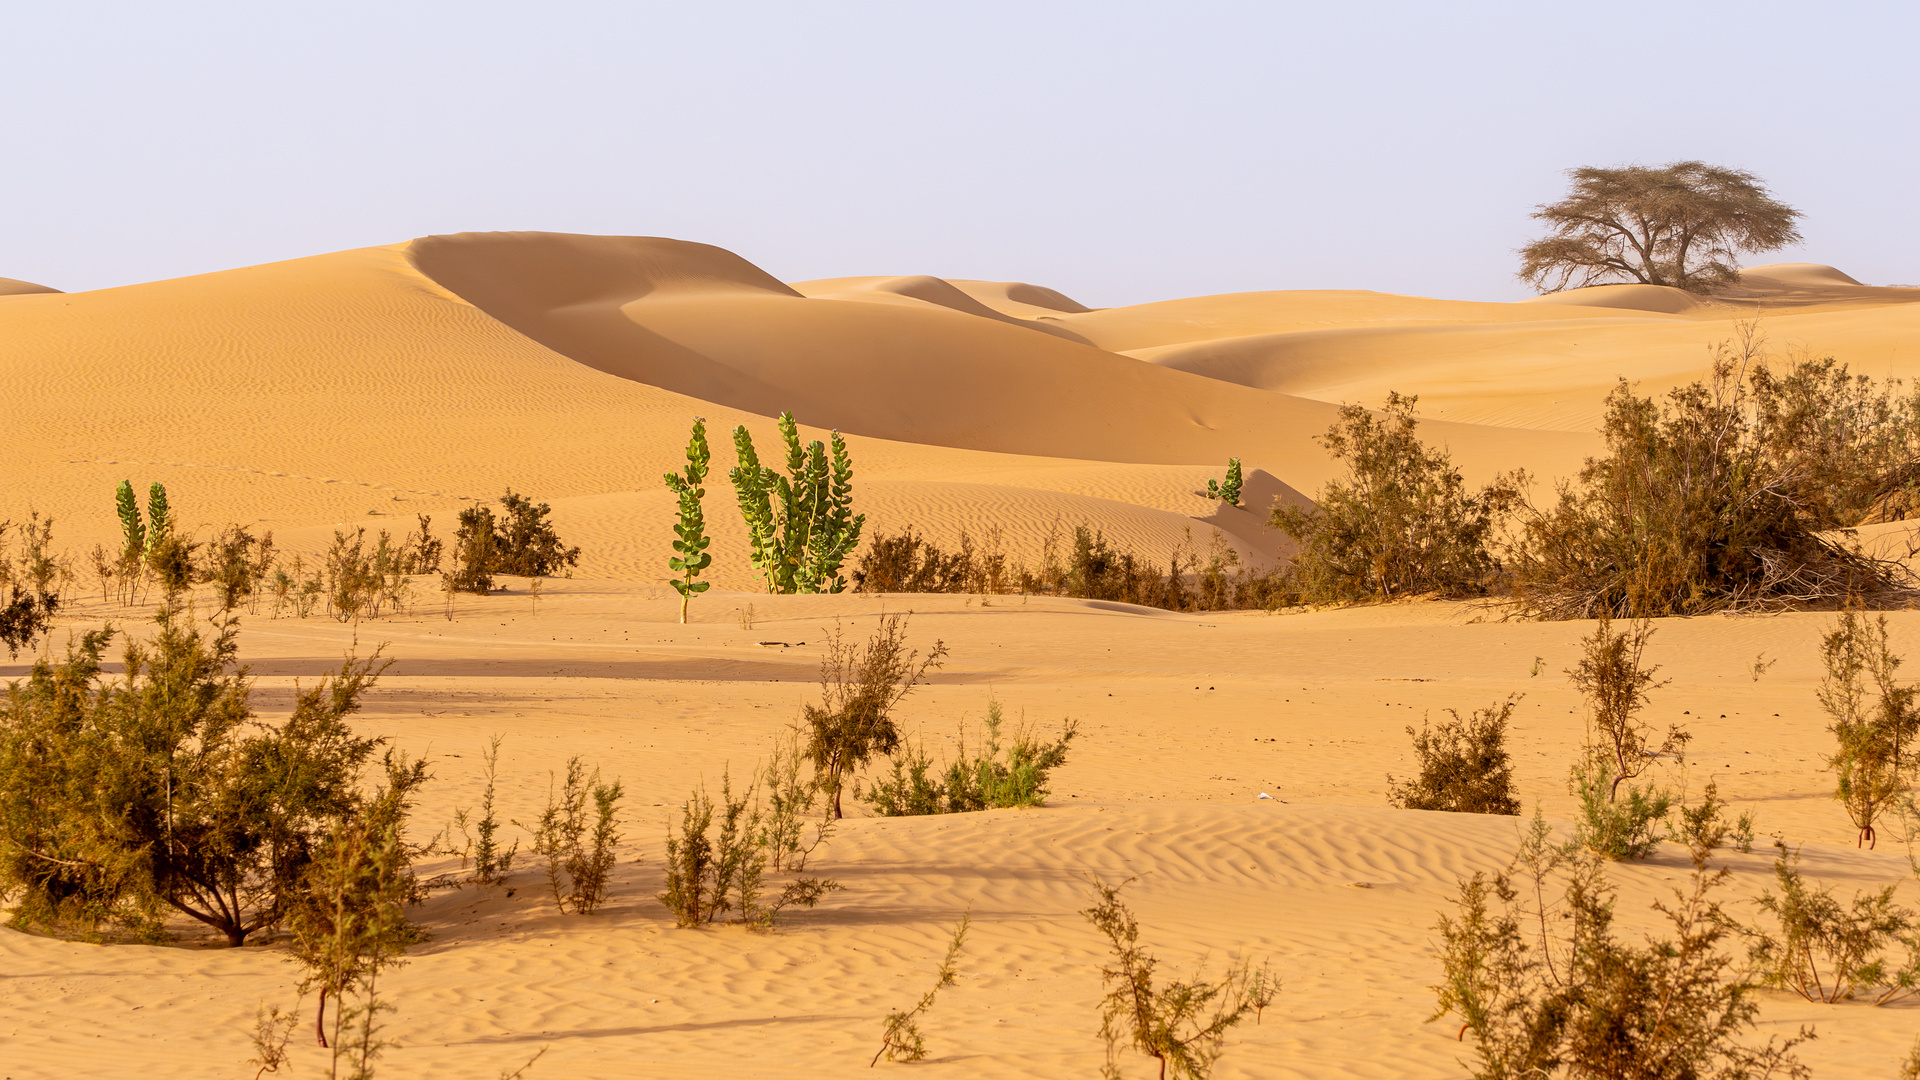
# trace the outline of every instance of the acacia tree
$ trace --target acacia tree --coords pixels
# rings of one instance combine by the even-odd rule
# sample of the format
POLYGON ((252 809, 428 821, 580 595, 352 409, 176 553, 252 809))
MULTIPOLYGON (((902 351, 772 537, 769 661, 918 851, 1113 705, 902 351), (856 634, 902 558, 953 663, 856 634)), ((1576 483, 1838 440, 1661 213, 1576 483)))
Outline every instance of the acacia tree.
POLYGON ((1767 252, 1802 240, 1795 224, 1802 213, 1772 197, 1752 172, 1686 161, 1663 166, 1585 167, 1568 170, 1573 190, 1559 202, 1539 205, 1532 216, 1549 227, 1548 235, 1521 248, 1520 278, 1542 293, 1615 281, 1671 286, 1698 292, 1738 281, 1736 254, 1767 252))

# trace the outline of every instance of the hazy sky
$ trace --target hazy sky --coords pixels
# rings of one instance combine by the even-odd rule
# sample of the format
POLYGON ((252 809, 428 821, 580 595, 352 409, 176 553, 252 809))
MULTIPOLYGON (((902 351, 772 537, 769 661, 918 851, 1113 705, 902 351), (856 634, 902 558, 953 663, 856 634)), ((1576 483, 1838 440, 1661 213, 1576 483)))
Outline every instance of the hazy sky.
POLYGON ((1206 293, 1277 288, 1362 288, 1472 299, 1520 298, 1512 251, 1532 236, 1529 208, 1560 195, 1567 166, 1698 159, 1751 169, 1805 216, 1806 247, 1761 259, 1829 262, 1870 283, 1920 283, 1920 3, 1331 3, 926 2, 452 3, 171 3, 6 0, 0 26, 0 274, 79 291, 450 232, 517 229, 673 236, 726 246, 784 279, 906 273, 1036 281, 1100 306, 1206 293))

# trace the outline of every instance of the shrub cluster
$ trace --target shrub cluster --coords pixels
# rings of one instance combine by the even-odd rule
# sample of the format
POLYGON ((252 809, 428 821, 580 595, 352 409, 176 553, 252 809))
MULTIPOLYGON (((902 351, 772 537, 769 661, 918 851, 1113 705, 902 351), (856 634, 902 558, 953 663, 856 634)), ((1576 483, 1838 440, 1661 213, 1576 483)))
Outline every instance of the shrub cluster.
POLYGON ((11 658, 45 635, 62 604, 64 587, 73 579, 71 568, 51 551, 52 520, 34 512, 25 526, 15 527, 9 522, 0 522, 0 595, 6 602, 0 606, 0 644, 5 644, 11 658), (20 551, 13 552, 7 536, 10 529, 19 537, 20 551))
POLYGON ((1507 726, 1519 698, 1512 696, 1463 718, 1456 710, 1446 710, 1451 718, 1434 728, 1424 722, 1420 730, 1408 727, 1421 768, 1416 778, 1399 782, 1389 775, 1389 802, 1402 809, 1509 815, 1519 815, 1521 807, 1514 785, 1511 761, 1506 745, 1507 726))
POLYGON ((902 751, 890 756, 891 773, 860 794, 881 816, 913 816, 1043 805, 1049 791, 1046 785, 1051 771, 1065 763, 1068 748, 1078 729, 1072 720, 1064 722, 1058 740, 1044 741, 1024 723, 1015 727, 1010 745, 1000 743, 1003 718, 998 700, 989 701, 987 719, 977 753, 967 752, 968 733, 962 724, 955 759, 938 770, 921 743, 902 747, 902 751))
POLYGON ((510 575, 537 578, 550 577, 577 565, 581 549, 564 545, 546 518, 552 508, 546 503, 535 503, 508 490, 501 500, 502 513, 497 517, 489 506, 477 505, 460 511, 453 549, 453 568, 444 575, 443 587, 449 592, 466 592, 483 595, 492 592, 494 575, 510 575))

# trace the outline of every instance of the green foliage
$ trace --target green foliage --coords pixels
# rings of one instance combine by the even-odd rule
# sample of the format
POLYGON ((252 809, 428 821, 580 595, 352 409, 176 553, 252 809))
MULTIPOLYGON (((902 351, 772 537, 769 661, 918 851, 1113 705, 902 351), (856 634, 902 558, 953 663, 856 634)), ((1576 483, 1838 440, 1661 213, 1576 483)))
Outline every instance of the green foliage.
POLYGON ((782 857, 791 871, 803 867, 806 854, 784 846, 786 834, 780 827, 777 806, 770 814, 752 784, 737 797, 724 773, 716 827, 716 807, 703 785, 691 793, 678 828, 668 830, 666 890, 657 898, 675 915, 678 926, 689 928, 715 923, 725 912, 738 911, 738 921, 755 931, 773 928, 782 909, 792 906, 812 908, 829 892, 842 888, 836 881, 819 878, 796 878, 786 883, 771 901, 765 900, 767 870, 782 857))
POLYGON ((1729 822, 1724 814, 1727 804, 1718 798, 1717 781, 1709 780, 1698 804, 1678 807, 1677 822, 1669 824, 1668 838, 1689 848, 1710 851, 1727 845, 1731 839, 1742 852, 1750 852, 1753 836, 1753 816, 1750 812, 1741 814, 1735 821, 1729 822))
POLYGON ((148 501, 148 520, 145 538, 146 542, 145 555, 149 560, 153 559, 167 537, 173 534, 175 525, 164 486, 156 481, 150 485, 148 501))
POLYGON ((1767 1076, 1808 1077, 1791 1051, 1812 1032, 1754 1047, 1746 1042, 1760 1011, 1751 987, 1721 947, 1730 922, 1711 895, 1728 873, 1705 870, 1706 851, 1695 848, 1690 883, 1653 907, 1666 917, 1671 933, 1635 946, 1613 934, 1614 896, 1598 857, 1551 841, 1551 829, 1537 813, 1512 864, 1493 876, 1480 872, 1462 881, 1454 912, 1439 919, 1443 973, 1434 1020, 1450 1014, 1461 1020, 1461 1040, 1472 1039, 1472 1076, 1479 1080, 1611 1077, 1658 1078, 1662 1080, 1752 1080, 1767 1076))
POLYGON ((682 576, 669 582, 681 596, 680 623, 686 623, 688 605, 691 597, 707 590, 712 583, 697 581, 699 574, 712 564, 712 556, 706 552, 711 541, 705 536, 702 501, 706 493, 703 485, 711 458, 703 419, 696 419, 687 449, 687 465, 683 473, 667 473, 664 478, 668 488, 678 494, 680 519, 675 528, 677 539, 671 544, 676 554, 668 560, 669 567, 682 576))
POLYGON ((1776 921, 1778 934, 1756 925, 1747 929, 1750 957, 1766 985, 1795 993, 1810 1001, 1834 1003, 1861 995, 1879 1006, 1920 992, 1920 940, 1913 911, 1894 902, 1896 886, 1856 893, 1850 906, 1843 906, 1828 888, 1808 886, 1799 869, 1799 852, 1782 849, 1773 866, 1779 893, 1764 892, 1758 906, 1776 921), (1906 963, 1896 968, 1886 960, 1886 950, 1895 943, 1906 946, 1906 963))
POLYGON ((729 472, 749 534, 751 563, 766 581, 769 593, 838 593, 847 586, 840 567, 857 546, 866 516, 851 514, 852 463, 843 439, 837 431, 830 434, 831 448, 817 440, 802 447, 793 414, 786 412, 777 421, 786 450, 787 476, 761 464, 750 433, 744 425, 735 428, 734 437, 739 464, 729 472))
POLYGON ((603 784, 597 769, 589 776, 579 756, 569 758, 559 792, 550 791, 548 802, 533 832, 532 852, 545 860, 547 880, 560 913, 591 914, 605 899, 610 873, 615 861, 613 849, 618 840, 617 804, 624 794, 622 783, 603 784), (590 828, 587 804, 590 798, 594 806, 590 828))
POLYGON ((496 734, 491 739, 483 755, 485 779, 481 804, 481 815, 476 825, 478 836, 473 845, 474 882, 484 885, 497 885, 505 882, 517 853, 517 841, 503 850, 497 836, 500 825, 495 806, 497 770, 502 737, 496 734))
POLYGON ((256 930, 279 922, 317 846, 338 822, 365 811, 361 770, 382 739, 356 736, 347 721, 382 667, 378 657, 346 660, 335 674, 296 692, 292 714, 278 727, 257 722, 249 704, 250 680, 238 663, 233 619, 218 623, 211 638, 171 608, 159 611, 151 640, 126 645, 124 677, 104 677, 101 657, 114 632, 110 627, 85 633, 60 664, 42 659, 27 679, 10 684, 0 722, 0 893, 14 905, 13 924, 87 935, 109 924, 149 934, 168 907, 200 921, 237 946, 256 930))
POLYGON ((489 507, 473 506, 460 511, 454 540, 453 567, 443 575, 443 585, 449 591, 488 595, 493 590, 493 576, 499 563, 497 535, 494 515, 489 507))
POLYGON ((807 736, 806 751, 823 790, 831 801, 833 818, 843 817, 842 793, 849 775, 877 755, 892 754, 901 744, 900 734, 891 716, 892 709, 948 654, 945 645, 937 640, 924 659, 905 645, 906 617, 896 614, 881 615, 877 629, 862 650, 847 642, 838 624, 829 634, 821 671, 822 703, 802 707, 807 736))
POLYGON ((136 495, 129 480, 123 480, 116 490, 116 511, 121 524, 123 535, 122 557, 134 561, 143 558, 146 551, 146 529, 136 495))
POLYGON ((871 1069, 883 1055, 890 1061, 910 1062, 923 1060, 926 1055, 924 1039, 917 1025, 917 1020, 931 1008, 940 990, 954 984, 957 973, 957 960, 971 923, 970 912, 960 920, 949 940, 947 950, 936 973, 936 982, 911 1009, 890 1011, 884 1023, 882 1045, 870 1063, 871 1069))
POLYGON ((5 604, 0 606, 0 644, 4 644, 12 657, 47 634, 55 614, 63 604, 61 587, 71 580, 71 570, 51 552, 51 520, 33 512, 28 525, 15 530, 21 539, 21 549, 17 557, 8 550, 6 535, 12 524, 0 521, 0 587, 4 587, 5 604))
POLYGON ((1638 718, 1651 690, 1666 684, 1653 681, 1658 668, 1643 666, 1644 649, 1654 630, 1643 620, 1616 634, 1609 618, 1603 613, 1592 634, 1582 640, 1583 655, 1579 664, 1566 673, 1588 702, 1587 756, 1605 763, 1609 779, 1605 795, 1610 802, 1620 784, 1639 778, 1663 755, 1679 759, 1692 736, 1677 725, 1671 725, 1658 744, 1653 743, 1654 729, 1638 718))
POLYGON ((1874 823, 1908 794, 1920 763, 1911 746, 1920 731, 1920 706, 1914 684, 1901 684, 1894 678, 1902 660, 1890 650, 1887 618, 1883 615, 1873 622, 1854 610, 1845 610, 1821 643, 1825 672, 1817 698, 1832 719, 1830 727, 1838 749, 1826 759, 1837 775, 1835 798, 1843 804, 1859 833, 1858 844, 1871 847, 1877 843, 1874 823))
POLYGON ((1240 494, 1243 482, 1241 460, 1230 457, 1224 481, 1209 480, 1207 486, 1207 497, 1217 498, 1231 506, 1240 506, 1240 494))
POLYGON ((1655 827, 1665 820, 1675 803, 1672 794, 1664 788, 1628 784, 1625 799, 1620 799, 1611 759, 1597 754, 1572 767, 1569 784, 1580 805, 1575 828, 1575 844, 1596 855, 1613 860, 1642 859, 1653 851, 1662 838, 1655 827))
MULTIPOLYGON (((476 505, 460 511, 453 550, 454 567, 443 576, 447 590, 485 595, 493 590, 493 576, 502 574, 532 577, 552 577, 564 568, 576 567, 581 549, 566 547, 545 519, 552 509, 547 503, 536 504, 508 489, 500 501, 504 512, 497 517, 489 507, 476 505)), ((430 550, 437 565, 439 550, 437 541, 430 550)))
POLYGON ((1520 802, 1514 787, 1511 762, 1505 742, 1508 723, 1519 698, 1516 694, 1463 718, 1456 710, 1446 710, 1451 718, 1433 729, 1424 722, 1420 731, 1408 727, 1420 765, 1419 776, 1404 782, 1388 776, 1390 804, 1403 809, 1510 815, 1520 814, 1520 802))
POLYGON ((1065 721, 1059 739, 1045 743, 1024 723, 1015 728, 1011 745, 1001 745, 1003 719, 999 701, 990 699, 984 734, 977 754, 968 754, 966 726, 962 725, 955 758, 937 779, 922 744, 892 755, 891 774, 861 795, 881 816, 909 816, 1043 805, 1049 792, 1047 784, 1051 771, 1065 763, 1068 747, 1077 732, 1077 723, 1065 721))
MULTIPOLYGON (((1244 962, 1229 968, 1219 981, 1210 981, 1198 974, 1190 981, 1171 981, 1155 986, 1156 959, 1140 942, 1136 919, 1119 897, 1120 887, 1092 878, 1098 902, 1081 912, 1107 940, 1113 955, 1112 966, 1103 968, 1102 1036, 1108 1047, 1102 1077, 1117 1080, 1121 1075, 1119 1064, 1122 1046, 1159 1061, 1159 1076, 1205 1080, 1223 1052, 1226 1033, 1256 1007, 1248 966, 1244 962)), ((1270 984, 1263 967, 1260 998, 1266 1001, 1278 984, 1270 984)))
POLYGON ((1889 389, 1852 379, 1830 360, 1798 361, 1778 376, 1763 362, 1757 330, 1748 323, 1737 342, 1717 346, 1710 379, 1674 389, 1663 402, 1636 396, 1624 381, 1608 396, 1602 431, 1608 454, 1588 460, 1574 480, 1561 483, 1552 509, 1524 508, 1518 538, 1507 559, 1516 595, 1529 611, 1546 618, 1650 617, 1861 598, 1890 603, 1911 597, 1915 581, 1903 567, 1820 534, 1851 524, 1876 500, 1913 491, 1920 401, 1893 399, 1889 389))
POLYGON ((1501 570, 1488 546, 1499 523, 1520 492, 1520 476, 1503 477, 1476 492, 1470 492, 1447 450, 1430 448, 1417 437, 1416 397, 1391 393, 1378 415, 1354 404, 1342 407, 1334 424, 1318 439, 1334 459, 1344 463, 1345 477, 1328 482, 1314 507, 1275 506, 1269 524, 1298 543, 1292 579, 1300 595, 1310 602, 1385 600, 1420 594, 1473 595, 1489 590, 1501 570))

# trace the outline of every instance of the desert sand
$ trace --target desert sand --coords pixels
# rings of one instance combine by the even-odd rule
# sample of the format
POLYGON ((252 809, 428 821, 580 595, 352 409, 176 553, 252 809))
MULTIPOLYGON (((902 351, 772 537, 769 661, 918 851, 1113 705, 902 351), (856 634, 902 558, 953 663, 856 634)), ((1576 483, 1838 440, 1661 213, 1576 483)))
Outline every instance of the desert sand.
MULTIPOLYGON (((441 890, 415 913, 431 936, 385 984, 396 1003, 384 1076, 491 1077, 548 1047, 531 1077, 844 1076, 866 1068, 886 1013, 918 997, 962 911, 976 920, 958 979, 924 1022, 930 1075, 1089 1076, 1098 1072, 1101 943, 1084 919, 1088 872, 1125 880, 1145 938, 1171 971, 1267 957, 1286 982, 1278 1003, 1232 1035, 1219 1077, 1445 1077, 1465 1074, 1453 1024, 1433 1023, 1434 923, 1463 875, 1507 862, 1517 819, 1390 810, 1386 778, 1412 770, 1407 724, 1524 693, 1512 740, 1522 796, 1564 822, 1566 769, 1584 735, 1583 706, 1564 675, 1591 623, 1524 623, 1474 603, 1424 602, 1324 611, 1179 614, 1090 601, 1016 596, 769 596, 756 592, 725 474, 736 423, 767 447, 778 411, 793 409, 808 436, 847 434, 868 534, 910 526, 943 544, 997 530, 1010 553, 1033 561, 1054 524, 1087 524, 1149 557, 1218 535, 1256 569, 1285 556, 1264 509, 1313 495, 1336 470, 1314 440, 1340 405, 1418 393, 1427 437, 1447 444, 1472 480, 1522 465, 1548 486, 1596 450, 1601 400, 1622 377, 1655 392, 1701 377, 1712 345, 1756 315, 1775 351, 1832 355, 1876 378, 1920 376, 1920 289, 1876 288, 1810 263, 1755 268, 1727 300, 1621 285, 1502 305, 1342 291, 1240 293, 1097 310, 1044 285, 897 275, 781 283, 732 251, 673 239, 470 233, 72 295, 0 279, 0 396, 10 422, 0 518, 52 515, 58 545, 74 555, 114 539, 113 486, 162 481, 187 527, 250 524, 311 555, 340 527, 405 530, 427 513, 444 536, 460 508, 512 489, 551 503, 557 530, 585 550, 574 577, 456 601, 450 619, 427 583, 413 612, 359 624, 247 616, 241 640, 264 719, 285 715, 293 685, 378 642, 395 661, 356 722, 435 762, 415 826, 432 832, 478 801, 481 746, 503 735, 501 806, 510 819, 537 815, 551 771, 578 753, 628 786, 624 833, 610 903, 594 916, 559 916, 532 868, 504 888, 441 890), (815 859, 846 888, 772 933, 677 929, 659 902, 666 823, 694 784, 748 771, 813 694, 826 631, 864 636, 880 613, 905 611, 915 644, 944 640, 952 657, 898 714, 937 749, 993 699, 1043 726, 1077 718, 1082 732, 1045 808, 899 820, 855 814, 815 859), (666 569, 673 499, 662 484, 698 415, 717 436, 708 510, 717 581, 682 627, 666 569), (1233 455, 1249 469, 1248 510, 1224 507, 1201 493, 1233 455)), ((1661 621, 1649 653, 1663 677, 1649 719, 1687 723, 1695 737, 1680 781, 1696 792, 1709 778, 1760 826, 1753 854, 1726 853, 1728 909, 1743 917, 1770 876, 1769 835, 1803 846, 1810 877, 1850 890, 1904 880, 1904 901, 1920 905, 1901 845, 1864 853, 1831 793, 1816 644, 1831 615, 1791 614, 1661 621)), ((276 944, 211 949, 186 926, 174 946, 90 945, 0 931, 0 1076, 244 1076, 255 1009, 291 1003, 296 971, 276 944)), ((1818 1005, 1765 994, 1762 1032, 1820 1029, 1802 1055, 1820 1077, 1889 1075, 1912 1042, 1920 1006, 1818 1005)), ((1686 876, 1679 847, 1613 869, 1624 928, 1654 928, 1648 905, 1686 876)), ((84 572, 56 633, 145 614, 103 601, 84 572)), ((1920 614, 1894 613, 1896 645, 1920 655, 1920 614)), ((295 1076, 320 1058, 296 1038, 295 1076)))

